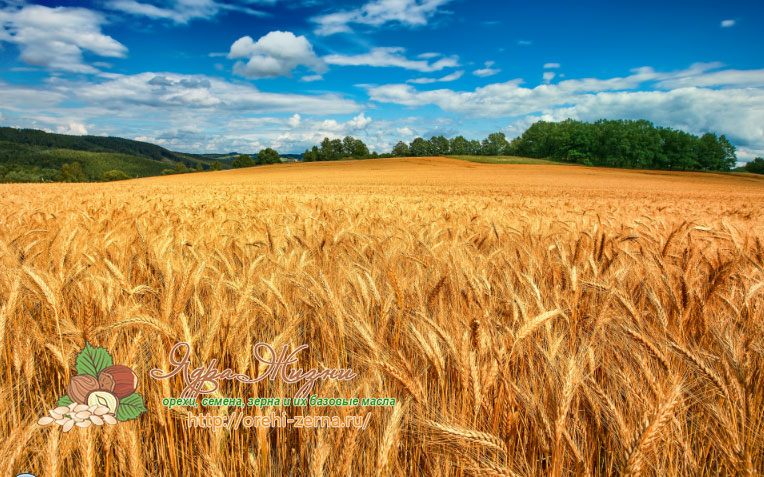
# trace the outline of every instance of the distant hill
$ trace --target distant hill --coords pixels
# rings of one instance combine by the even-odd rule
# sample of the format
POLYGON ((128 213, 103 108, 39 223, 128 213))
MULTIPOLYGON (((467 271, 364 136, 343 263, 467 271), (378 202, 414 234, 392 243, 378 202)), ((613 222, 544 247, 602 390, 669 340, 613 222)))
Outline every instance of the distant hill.
POLYGON ((0 130, 0 141, 35 146, 52 149, 65 149, 94 152, 110 152, 148 158, 159 161, 166 159, 173 161, 197 161, 201 156, 170 151, 160 146, 144 142, 115 137, 93 136, 75 136, 45 132, 33 129, 17 129, 3 126, 0 130))
POLYGON ((206 155, 182 153, 171 151, 158 145, 116 137, 88 136, 74 136, 52 133, 31 129, 18 129, 7 127, 0 127, 0 182, 35 182, 60 180, 60 172, 63 165, 78 162, 81 166, 85 180, 98 180, 105 171, 119 170, 131 177, 141 177, 157 175, 171 171, 201 168, 207 171, 214 162, 219 161, 224 168, 229 168, 236 155, 206 155))

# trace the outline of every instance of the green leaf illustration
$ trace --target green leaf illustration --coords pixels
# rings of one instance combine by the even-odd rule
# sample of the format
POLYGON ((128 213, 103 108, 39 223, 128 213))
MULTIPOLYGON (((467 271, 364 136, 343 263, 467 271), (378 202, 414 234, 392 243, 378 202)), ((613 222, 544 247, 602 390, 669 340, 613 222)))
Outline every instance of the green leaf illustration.
POLYGON ((86 342, 85 348, 79 353, 76 359, 76 369, 78 374, 88 374, 97 378, 101 370, 113 365, 112 357, 106 350, 105 348, 91 346, 89 342, 86 342))
POLYGON ((67 406, 71 404, 73 402, 71 398, 70 399, 68 395, 65 395, 58 400, 58 406, 67 406))
POLYGON ((120 400, 116 415, 116 419, 120 421, 125 421, 135 419, 143 412, 147 410, 144 405, 142 397, 138 393, 134 393, 120 400))

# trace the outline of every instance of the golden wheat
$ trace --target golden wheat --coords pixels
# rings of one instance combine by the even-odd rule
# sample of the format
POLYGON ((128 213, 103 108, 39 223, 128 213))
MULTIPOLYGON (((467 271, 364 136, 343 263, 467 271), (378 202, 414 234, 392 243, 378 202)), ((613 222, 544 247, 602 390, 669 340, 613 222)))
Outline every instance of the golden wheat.
MULTIPOLYGON (((104 184, 0 185, 0 431, 0 451, 5 474, 72 475, 437 475, 754 475, 764 473, 764 224, 764 181, 750 176, 613 170, 563 166, 503 166, 430 158, 273 166, 104 184), (188 426, 189 409, 162 407, 161 398, 180 395, 181 381, 153 381, 148 373, 151 368, 168 369, 168 351, 178 340, 190 343, 195 367, 216 359, 220 367, 255 376, 264 371, 251 352, 256 342, 311 347, 300 355, 300 368, 352 368, 359 376, 347 382, 318 381, 312 392, 324 397, 395 397, 396 408, 269 407, 243 410, 252 415, 371 415, 367 429, 277 428, 214 432, 188 426), (148 413, 111 429, 93 426, 63 434, 33 424, 64 395, 75 357, 86 341, 108 348, 115 360, 136 370, 148 413)), ((268 380, 252 385, 226 380, 216 397, 291 396, 298 387, 268 380)), ((228 417, 230 409, 207 410, 228 417)))

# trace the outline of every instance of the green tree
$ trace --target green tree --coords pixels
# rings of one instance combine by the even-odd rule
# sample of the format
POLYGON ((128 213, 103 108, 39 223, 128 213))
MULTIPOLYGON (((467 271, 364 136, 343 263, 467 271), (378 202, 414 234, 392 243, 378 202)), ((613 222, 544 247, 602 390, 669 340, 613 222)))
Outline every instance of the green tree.
POLYGON ((755 159, 747 163, 744 168, 748 172, 759 174, 764 174, 764 159, 760 157, 756 157, 755 159))
POLYGON ((509 142, 507 141, 504 133, 500 132, 496 132, 488 135, 488 137, 484 140, 482 144, 483 154, 490 155, 498 155, 502 153, 509 146, 509 142))
POLYGON ((353 143, 353 148, 351 154, 354 157, 359 158, 363 158, 369 156, 369 150, 366 144, 361 140, 355 139, 353 143))
POLYGON ((698 161, 699 165, 702 170, 722 170, 724 164, 726 153, 724 147, 714 133, 706 133, 701 136, 699 144, 698 161))
POLYGON ((112 181, 127 180, 131 178, 124 172, 120 170, 110 170, 102 173, 99 178, 101 182, 108 182, 112 181))
POLYGON ((346 136, 342 141, 342 145, 340 154, 343 156, 353 156, 355 149, 355 145, 356 139, 351 136, 346 136))
POLYGON ((246 154, 240 154, 232 163, 232 168, 240 168, 251 167, 255 165, 255 163, 252 159, 250 155, 246 154))
POLYGON ((218 171, 222 169, 222 165, 220 161, 214 161, 210 166, 210 170, 213 171, 218 171))
POLYGON ((417 136, 411 143, 409 147, 409 153, 413 156, 420 157, 429 155, 430 153, 429 143, 422 138, 417 136))
POLYGON ((331 149, 333 152, 333 160, 337 160, 341 158, 342 156, 342 140, 338 139, 334 139, 330 141, 330 145, 331 149))
POLYGON ((735 146, 730 143, 727 139, 725 135, 721 135, 718 139, 722 149, 724 152, 722 161, 721 170, 725 171, 729 171, 735 167, 737 162, 736 151, 735 146))
POLYGON ((203 165, 200 161, 198 164, 197 162, 196 171, 198 172, 202 172, 204 169, 203 165))
POLYGON ((61 181, 66 182, 85 182, 86 178, 79 162, 73 162, 70 164, 66 163, 62 165, 60 171, 61 181))
POLYGON ((332 150, 332 145, 331 140, 327 137, 325 137, 320 144, 319 160, 324 161, 329 161, 335 159, 334 154, 332 150))
POLYGON ((434 136, 430 138, 429 143, 429 150, 430 154, 437 155, 445 155, 449 154, 450 144, 447 138, 441 135, 442 136, 434 136))
POLYGON ((258 162, 260 164, 273 164, 280 163, 280 157, 277 151, 271 148, 266 148, 262 150, 257 154, 258 162))
POLYGON ((408 157, 410 154, 408 145, 404 141, 400 141, 392 148, 392 155, 398 157, 408 157))
POLYGON ((470 146, 468 141, 464 137, 460 135, 450 140, 449 149, 450 154, 459 155, 464 155, 469 154, 470 146))
POLYGON ((326 137, 321 141, 320 155, 320 160, 327 161, 332 161, 337 160, 341 158, 343 153, 343 141, 339 139, 332 140, 326 137))

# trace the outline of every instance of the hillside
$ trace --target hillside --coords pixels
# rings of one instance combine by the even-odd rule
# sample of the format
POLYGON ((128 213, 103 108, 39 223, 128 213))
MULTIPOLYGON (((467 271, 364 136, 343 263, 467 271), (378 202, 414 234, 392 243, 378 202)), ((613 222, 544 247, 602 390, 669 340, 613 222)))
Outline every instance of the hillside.
POLYGON ((0 130, 0 182, 34 182, 59 180, 62 165, 77 162, 81 165, 86 180, 97 180, 103 172, 114 170, 119 170, 131 177, 142 177, 158 175, 167 170, 173 170, 179 167, 195 169, 200 166, 207 170, 217 160, 227 169, 233 159, 229 156, 217 158, 208 156, 175 152, 153 144, 116 137, 86 136, 74 136, 52 133, 31 129, 17 129, 3 126, 0 130))

